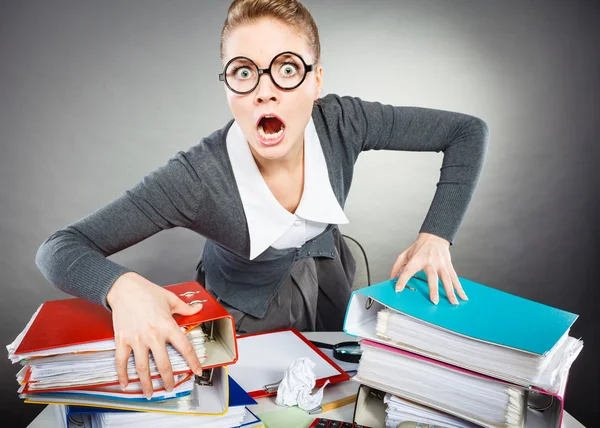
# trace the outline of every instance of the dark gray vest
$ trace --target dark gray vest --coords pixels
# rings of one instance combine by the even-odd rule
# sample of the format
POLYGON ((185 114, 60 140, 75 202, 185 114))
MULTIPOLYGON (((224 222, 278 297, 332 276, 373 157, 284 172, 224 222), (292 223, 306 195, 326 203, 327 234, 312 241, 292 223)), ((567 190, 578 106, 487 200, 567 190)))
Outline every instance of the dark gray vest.
POLYGON ((206 241, 201 262, 198 267, 197 280, 202 283, 213 293, 230 305, 255 317, 262 318, 267 310, 268 305, 290 273, 293 263, 297 260, 309 257, 335 259, 338 252, 333 233, 334 225, 329 225, 325 231, 299 248, 277 249, 270 247, 252 261, 232 252, 210 240, 206 241))

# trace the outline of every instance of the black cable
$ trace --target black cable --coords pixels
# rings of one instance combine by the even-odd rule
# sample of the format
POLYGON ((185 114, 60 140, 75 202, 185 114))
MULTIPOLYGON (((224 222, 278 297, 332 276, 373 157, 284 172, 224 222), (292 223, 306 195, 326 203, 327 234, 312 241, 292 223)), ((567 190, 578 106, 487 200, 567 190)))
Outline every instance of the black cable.
POLYGON ((366 269, 367 277, 367 286, 371 286, 370 270, 367 256, 363 246, 355 239, 351 237, 346 235, 342 235, 344 238, 349 239, 358 245, 364 257, 366 269))

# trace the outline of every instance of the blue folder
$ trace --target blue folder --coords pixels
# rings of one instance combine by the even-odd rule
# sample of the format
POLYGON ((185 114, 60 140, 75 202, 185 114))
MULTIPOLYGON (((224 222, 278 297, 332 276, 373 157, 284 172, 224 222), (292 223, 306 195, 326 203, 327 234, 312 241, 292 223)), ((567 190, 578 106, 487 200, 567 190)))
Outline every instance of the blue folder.
MULTIPOLYGON (((405 289, 397 294, 395 290, 396 278, 355 291, 353 294, 361 294, 397 311, 450 331, 487 342, 541 355, 547 353, 571 327, 578 315, 510 294, 464 278, 458 278, 469 299, 465 301, 460 300, 457 306, 449 303, 439 281, 440 300, 437 306, 430 301, 427 275, 421 271, 409 280, 405 289)), ((349 304, 344 325, 348 321, 349 304)))

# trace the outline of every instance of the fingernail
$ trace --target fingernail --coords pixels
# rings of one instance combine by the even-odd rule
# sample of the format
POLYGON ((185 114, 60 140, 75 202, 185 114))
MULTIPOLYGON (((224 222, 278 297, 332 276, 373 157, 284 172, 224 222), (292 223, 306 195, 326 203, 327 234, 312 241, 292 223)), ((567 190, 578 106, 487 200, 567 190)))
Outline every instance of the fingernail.
POLYGON ((152 396, 152 392, 145 392, 144 394, 148 401, 149 400, 150 400, 152 396))
POLYGON ((125 391, 127 386, 124 382, 120 382, 120 386, 123 391, 125 391))
POLYGON ((173 389, 173 387, 171 386, 167 387, 166 388, 167 392, 171 392, 173 389))
POLYGON ((432 304, 433 302, 436 306, 437 305, 439 301, 439 297, 435 296, 436 297, 432 298, 432 304))
POLYGON ((196 369, 196 371, 194 373, 198 376, 202 376, 203 369, 202 371, 201 367, 200 369, 196 369))
POLYGON ((456 298, 452 298, 451 301, 452 304, 454 305, 458 305, 458 302, 456 298))

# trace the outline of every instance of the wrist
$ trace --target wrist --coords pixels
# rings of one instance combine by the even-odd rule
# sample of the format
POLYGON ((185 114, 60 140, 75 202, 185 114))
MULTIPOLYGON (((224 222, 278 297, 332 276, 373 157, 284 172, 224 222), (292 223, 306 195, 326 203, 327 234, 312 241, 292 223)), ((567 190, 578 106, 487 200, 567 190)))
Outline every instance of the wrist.
POLYGON ((128 288, 128 282, 131 283, 135 278, 138 274, 134 272, 128 272, 118 277, 110 288, 106 296, 106 301, 109 306, 113 307, 116 302, 120 299, 120 295, 122 294, 124 289, 128 288))
POLYGON ((430 241, 434 241, 439 242, 448 247, 450 247, 450 242, 447 240, 439 236, 432 234, 424 232, 420 232, 417 239, 419 240, 430 241))

